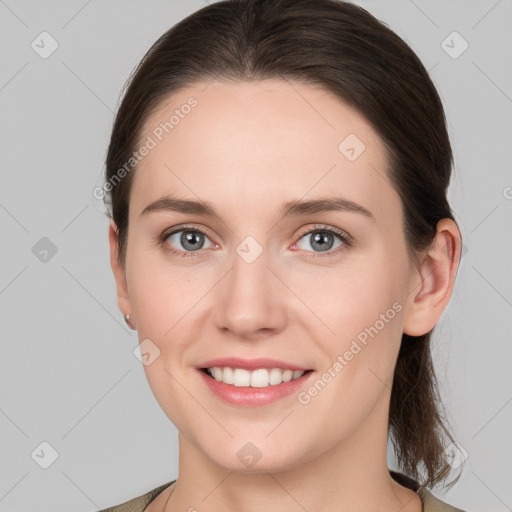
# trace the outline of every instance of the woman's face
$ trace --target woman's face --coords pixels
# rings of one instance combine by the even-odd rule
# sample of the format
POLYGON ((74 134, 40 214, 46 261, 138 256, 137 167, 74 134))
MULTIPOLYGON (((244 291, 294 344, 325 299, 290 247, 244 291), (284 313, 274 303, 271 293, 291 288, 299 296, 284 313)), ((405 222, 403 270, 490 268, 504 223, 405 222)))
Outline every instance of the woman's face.
POLYGON ((148 148, 136 169, 131 193, 126 261, 126 294, 119 302, 135 323, 146 357, 145 373, 158 402, 179 431, 204 456, 224 467, 240 471, 250 468, 240 454, 259 456, 258 470, 282 469, 342 447, 358 437, 371 448, 373 441, 385 439, 390 390, 405 320, 418 280, 408 261, 400 198, 388 181, 386 152, 374 129, 354 110, 320 87, 276 80, 251 82, 196 84, 174 95, 147 120, 140 142, 148 148), (260 405, 234 404, 212 392, 201 369, 210 360, 223 357, 280 359, 291 365, 313 370, 291 394, 260 405), (215 214, 161 208, 167 203, 157 200, 171 196, 182 200, 208 202, 215 214), (283 217, 288 205, 339 198, 338 209, 293 208, 283 217))

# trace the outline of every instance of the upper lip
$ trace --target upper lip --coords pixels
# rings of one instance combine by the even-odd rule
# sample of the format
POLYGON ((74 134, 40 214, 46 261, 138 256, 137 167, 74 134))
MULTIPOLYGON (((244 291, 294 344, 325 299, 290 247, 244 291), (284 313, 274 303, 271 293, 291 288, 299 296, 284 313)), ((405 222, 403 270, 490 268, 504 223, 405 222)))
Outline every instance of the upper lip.
POLYGON ((293 363, 289 363, 281 360, 266 358, 247 359, 228 357, 223 358, 219 358, 206 361, 197 366, 200 368, 226 367, 239 368, 249 370, 254 370, 262 368, 276 368, 304 371, 311 369, 293 363))

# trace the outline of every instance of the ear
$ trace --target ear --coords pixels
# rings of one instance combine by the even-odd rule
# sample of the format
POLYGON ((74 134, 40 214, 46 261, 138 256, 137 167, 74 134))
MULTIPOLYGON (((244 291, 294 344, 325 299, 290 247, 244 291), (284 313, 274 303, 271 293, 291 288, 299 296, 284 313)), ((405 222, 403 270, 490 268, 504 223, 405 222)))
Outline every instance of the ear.
POLYGON ((112 219, 109 226, 110 262, 116 283, 117 295, 117 300, 118 306, 123 315, 131 314, 132 310, 131 304, 128 293, 128 289, 126 279, 125 270, 121 264, 118 257, 118 249, 119 245, 118 234, 118 228, 112 219))
POLYGON ((461 235, 456 223, 450 219, 445 218, 439 221, 436 228, 437 232, 434 240, 423 258, 414 278, 414 286, 409 293, 407 312, 404 319, 404 333, 413 336, 421 336, 432 330, 439 320, 450 300, 461 255, 461 235))

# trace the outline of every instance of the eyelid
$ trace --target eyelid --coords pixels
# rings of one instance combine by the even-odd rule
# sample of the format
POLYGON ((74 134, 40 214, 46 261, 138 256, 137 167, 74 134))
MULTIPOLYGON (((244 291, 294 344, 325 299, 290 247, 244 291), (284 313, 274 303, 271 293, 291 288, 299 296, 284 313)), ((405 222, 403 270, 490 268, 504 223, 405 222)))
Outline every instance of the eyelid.
POLYGON ((317 231, 323 231, 330 232, 338 236, 348 245, 354 244, 354 239, 346 231, 327 224, 314 224, 312 227, 310 226, 299 231, 297 236, 300 238, 307 234, 317 231))
POLYGON ((183 224, 169 228, 163 231, 162 235, 159 236, 165 240, 166 239, 173 234, 182 231, 190 230, 191 231, 197 231, 201 233, 210 237, 208 228, 202 226, 198 227, 198 225, 194 224, 183 224))

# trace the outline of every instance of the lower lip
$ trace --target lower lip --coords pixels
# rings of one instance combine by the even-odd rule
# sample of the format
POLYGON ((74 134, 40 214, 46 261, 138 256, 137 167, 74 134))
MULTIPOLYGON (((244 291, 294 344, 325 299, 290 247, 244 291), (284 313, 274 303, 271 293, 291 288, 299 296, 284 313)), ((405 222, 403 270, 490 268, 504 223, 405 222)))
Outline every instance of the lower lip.
POLYGON ((254 407, 268 404, 297 392, 309 379, 314 372, 312 370, 305 373, 299 378, 276 385, 271 385, 262 388, 254 387, 241 387, 228 384, 218 381, 210 376, 202 370, 198 370, 209 389, 222 399, 231 404, 237 405, 254 407))

